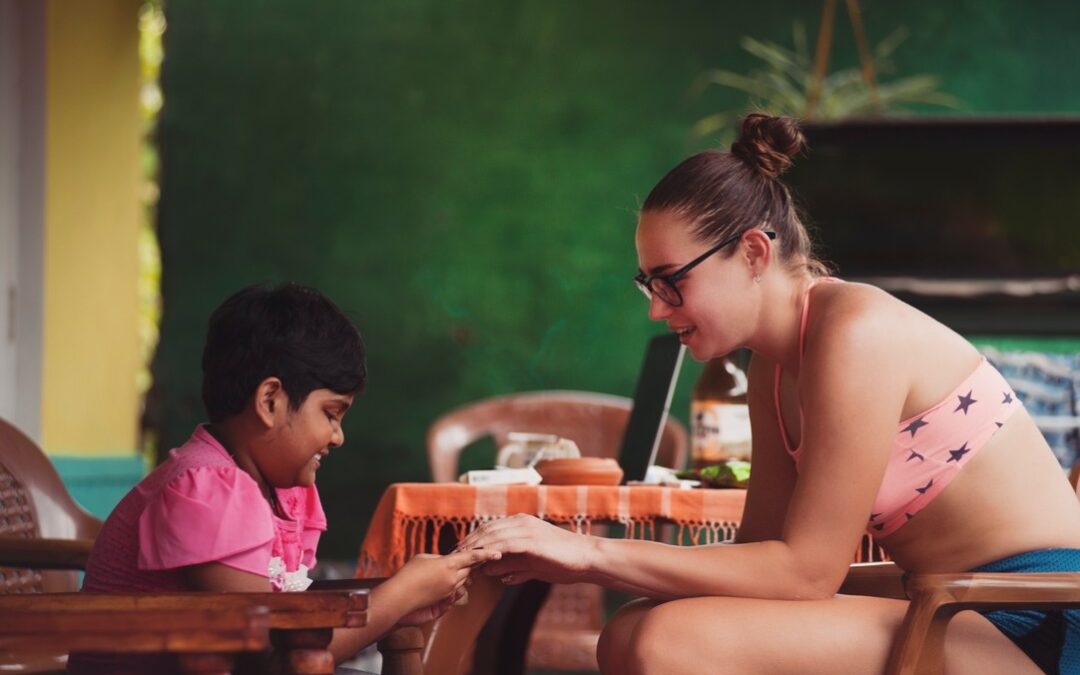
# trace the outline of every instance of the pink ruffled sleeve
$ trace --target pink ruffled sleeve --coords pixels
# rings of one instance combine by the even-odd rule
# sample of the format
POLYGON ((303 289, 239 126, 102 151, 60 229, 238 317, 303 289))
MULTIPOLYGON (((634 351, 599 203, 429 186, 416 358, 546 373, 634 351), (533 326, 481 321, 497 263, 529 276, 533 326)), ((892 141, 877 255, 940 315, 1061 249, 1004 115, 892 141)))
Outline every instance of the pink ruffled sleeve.
MULTIPOLYGON (((292 519, 301 524, 299 540, 299 553, 297 562, 304 564, 310 570, 317 564, 316 553, 321 534, 327 529, 327 521, 316 486, 277 489, 279 502, 292 519)), ((295 569, 290 552, 286 551, 284 556, 287 568, 295 569)))
POLYGON ((274 533, 270 509, 253 479, 235 466, 216 466, 190 469, 173 478, 152 498, 139 518, 139 539, 138 568, 146 570, 163 570, 211 562, 220 562, 241 570, 267 577, 274 533))

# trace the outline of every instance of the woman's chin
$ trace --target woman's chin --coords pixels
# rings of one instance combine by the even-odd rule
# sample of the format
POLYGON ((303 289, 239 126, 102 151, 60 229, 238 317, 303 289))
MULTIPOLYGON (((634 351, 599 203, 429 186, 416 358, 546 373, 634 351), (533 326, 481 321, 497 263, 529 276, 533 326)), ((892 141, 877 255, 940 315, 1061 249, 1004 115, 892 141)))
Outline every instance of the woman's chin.
POLYGON ((701 362, 705 362, 714 357, 711 351, 706 349, 698 343, 691 343, 686 345, 687 348, 692 358, 696 361, 701 362))
POLYGON ((702 362, 706 362, 726 355, 738 349, 738 346, 732 346, 728 348, 714 344, 708 345, 701 342, 692 342, 686 345, 691 356, 695 361, 702 362))

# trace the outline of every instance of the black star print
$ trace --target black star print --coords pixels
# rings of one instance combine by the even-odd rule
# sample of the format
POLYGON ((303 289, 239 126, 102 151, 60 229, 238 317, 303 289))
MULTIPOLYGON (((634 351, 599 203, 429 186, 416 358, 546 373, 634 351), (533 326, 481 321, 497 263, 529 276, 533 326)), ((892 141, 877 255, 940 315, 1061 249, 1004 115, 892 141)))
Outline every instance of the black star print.
POLYGON ((934 481, 932 478, 926 485, 920 488, 916 488, 916 491, 921 494, 925 494, 932 486, 934 481))
POLYGON ((962 457, 970 451, 965 442, 960 448, 953 450, 949 451, 950 455, 950 459, 947 460, 946 463, 955 461, 959 462, 962 457))
POLYGON ((880 531, 884 530, 884 524, 876 524, 873 526, 875 530, 880 531))
POLYGON ((923 421, 922 416, 912 422, 899 433, 902 433, 906 431, 910 433, 912 438, 914 437, 919 428, 923 427, 928 425, 928 423, 923 421))
POLYGON ((970 390, 966 396, 958 396, 959 404, 953 412, 963 410, 964 414, 966 415, 970 406, 978 401, 972 397, 973 391, 970 390))
POLYGON ((925 461, 925 457, 921 454, 912 449, 908 449, 912 454, 904 461, 908 462, 912 460, 917 458, 921 461, 925 461))
POLYGON ((905 512, 905 515, 907 520, 911 520, 914 516, 914 514, 909 513, 905 512))
POLYGON ((872 521, 876 519, 882 515, 881 513, 872 513, 870 516, 869 520, 872 521))
POLYGON ((1013 399, 1010 392, 1003 392, 1003 399, 1002 404, 1011 404, 1013 400, 1013 399))
POLYGON ((1003 423, 999 422, 995 422, 995 423, 999 429, 1002 427, 1003 427, 1003 423))

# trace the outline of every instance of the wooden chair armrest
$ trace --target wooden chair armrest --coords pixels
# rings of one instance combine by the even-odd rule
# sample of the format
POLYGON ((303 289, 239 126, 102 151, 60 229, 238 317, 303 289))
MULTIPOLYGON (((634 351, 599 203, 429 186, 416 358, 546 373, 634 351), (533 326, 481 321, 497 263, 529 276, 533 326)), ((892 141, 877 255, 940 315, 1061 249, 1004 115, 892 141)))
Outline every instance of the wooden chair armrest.
POLYGON ((904 586, 904 571, 892 562, 875 562, 873 563, 858 563, 850 565, 848 574, 839 590, 840 594, 873 596, 877 597, 901 599, 908 599, 904 586))
POLYGON ((19 567, 28 567, 42 569, 84 570, 94 541, 90 539, 61 539, 0 537, 0 566, 19 567))
POLYGON ((234 654, 245 652, 263 651, 269 648, 269 611, 263 606, 249 606, 222 610, 130 610, 76 611, 69 608, 41 608, 0 611, 0 651, 9 654, 66 651, 126 653, 177 653, 182 673, 229 673, 232 667, 234 654))
POLYGON ((298 593, 223 593, 197 592, 152 594, 134 593, 92 593, 86 592, 0 595, 0 615, 8 611, 69 609, 81 611, 181 611, 242 609, 253 606, 265 606, 270 612, 270 629, 288 629, 359 627, 366 625, 368 602, 368 590, 326 591, 298 593))
POLYGON ((910 675, 943 672, 945 629, 949 620, 959 611, 970 609, 987 610, 1013 607, 1045 610, 1073 608, 1080 608, 1080 573, 963 573, 913 575, 906 585, 912 600, 890 654, 886 670, 891 675, 910 675))
POLYGON ((196 592, 156 594, 74 593, 21 594, 0 596, 0 615, 17 611, 72 611, 88 613, 119 612, 177 613, 194 612, 242 611, 252 607, 264 607, 269 613, 268 621, 274 651, 273 656, 283 673, 332 673, 334 669, 333 657, 328 649, 335 628, 366 626, 369 590, 360 589, 347 591, 320 591, 300 593, 226 593, 196 592))

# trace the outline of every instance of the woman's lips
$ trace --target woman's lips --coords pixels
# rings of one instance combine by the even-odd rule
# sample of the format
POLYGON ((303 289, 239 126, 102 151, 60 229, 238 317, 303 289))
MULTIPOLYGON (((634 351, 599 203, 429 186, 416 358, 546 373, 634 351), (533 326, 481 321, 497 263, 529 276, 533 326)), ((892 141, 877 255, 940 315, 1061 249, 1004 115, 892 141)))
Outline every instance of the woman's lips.
POLYGON ((674 328, 672 329, 678 336, 681 342, 686 343, 690 338, 696 331, 696 328, 691 326, 692 327, 678 328, 674 328))

